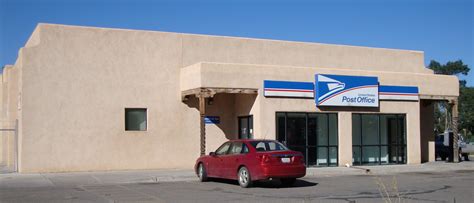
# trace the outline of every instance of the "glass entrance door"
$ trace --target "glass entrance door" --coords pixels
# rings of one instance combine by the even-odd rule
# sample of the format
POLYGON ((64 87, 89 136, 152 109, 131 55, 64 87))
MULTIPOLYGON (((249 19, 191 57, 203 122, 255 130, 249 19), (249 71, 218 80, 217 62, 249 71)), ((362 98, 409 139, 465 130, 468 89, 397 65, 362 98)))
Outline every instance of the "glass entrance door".
POLYGON ((276 114, 277 139, 289 148, 293 150, 302 152, 305 157, 307 167, 308 166, 338 166, 338 153, 337 120, 337 114, 315 113, 304 113, 282 112, 276 114))

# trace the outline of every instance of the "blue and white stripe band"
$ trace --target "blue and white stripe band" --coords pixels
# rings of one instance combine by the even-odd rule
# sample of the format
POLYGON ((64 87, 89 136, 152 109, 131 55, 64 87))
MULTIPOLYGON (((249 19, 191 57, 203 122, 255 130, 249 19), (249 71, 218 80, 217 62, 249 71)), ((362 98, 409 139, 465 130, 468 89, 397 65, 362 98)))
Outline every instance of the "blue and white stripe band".
POLYGON ((295 97, 310 98, 314 98, 314 83, 310 82, 301 82, 285 81, 281 81, 265 80, 264 83, 264 96, 267 97, 295 97))
POLYGON ((380 85, 379 88, 379 99, 382 100, 402 100, 415 101, 419 100, 419 92, 418 87, 412 86, 396 86, 380 85))
MULTIPOLYGON (((315 92, 314 87, 314 83, 310 82, 283 81, 268 80, 264 80, 264 97, 286 97, 309 98, 314 98, 315 92)), ((383 85, 379 85, 379 100, 389 100, 412 101, 419 101, 419 92, 418 87, 414 86, 401 86, 383 85)))

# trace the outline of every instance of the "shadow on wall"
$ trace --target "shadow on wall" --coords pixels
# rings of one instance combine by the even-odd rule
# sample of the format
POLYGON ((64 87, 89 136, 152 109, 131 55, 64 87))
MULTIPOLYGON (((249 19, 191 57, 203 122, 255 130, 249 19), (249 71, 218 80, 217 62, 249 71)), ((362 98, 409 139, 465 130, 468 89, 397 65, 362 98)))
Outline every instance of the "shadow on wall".
MULTIPOLYGON (((212 99, 206 99, 206 116, 215 116, 219 117, 220 122, 217 124, 206 124, 206 134, 223 134, 227 140, 236 139, 238 138, 238 117, 250 115, 250 112, 256 100, 257 95, 249 94, 237 94, 224 93, 220 94, 216 94, 212 99), (218 128, 220 132, 216 132, 211 130, 209 125, 214 125, 218 128)), ((187 101, 184 102, 188 107, 197 109, 199 114, 199 102, 198 98, 194 97, 189 97, 187 101)), ((196 124, 199 124, 199 120, 196 120, 196 124)))
POLYGON ((427 100, 420 100, 420 142, 421 162, 423 163, 437 160, 435 159, 435 133, 434 128, 435 130, 434 123, 434 106, 436 102, 427 100))

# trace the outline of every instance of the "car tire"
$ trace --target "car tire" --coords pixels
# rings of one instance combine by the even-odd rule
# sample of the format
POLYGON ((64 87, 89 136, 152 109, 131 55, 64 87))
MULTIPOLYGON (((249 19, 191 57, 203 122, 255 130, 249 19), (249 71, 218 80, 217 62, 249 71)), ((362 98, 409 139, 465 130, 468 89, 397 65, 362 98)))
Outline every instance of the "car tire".
POLYGON ((283 178, 285 179, 280 179, 281 184, 284 186, 290 186, 294 185, 295 181, 296 183, 296 178, 283 178))
POLYGON ((238 172, 238 179, 239 185, 243 188, 248 188, 252 186, 252 181, 250 173, 248 169, 244 166, 240 168, 238 172))
POLYGON ((198 165, 197 174, 201 182, 206 182, 208 180, 207 173, 206 169, 202 163, 201 163, 198 165))

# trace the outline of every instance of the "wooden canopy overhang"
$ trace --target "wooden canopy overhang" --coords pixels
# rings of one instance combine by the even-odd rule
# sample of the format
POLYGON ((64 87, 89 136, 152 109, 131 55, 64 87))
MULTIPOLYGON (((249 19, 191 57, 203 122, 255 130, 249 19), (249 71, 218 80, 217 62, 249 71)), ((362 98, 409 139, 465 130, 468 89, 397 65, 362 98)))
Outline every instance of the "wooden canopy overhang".
POLYGON ((258 89, 248 88, 210 88, 200 87, 202 88, 197 88, 189 90, 182 91, 181 97, 183 102, 187 101, 189 97, 194 96, 199 100, 200 124, 200 155, 205 155, 206 141, 205 123, 206 105, 206 99, 214 97, 215 94, 225 93, 230 94, 258 94, 258 89))

